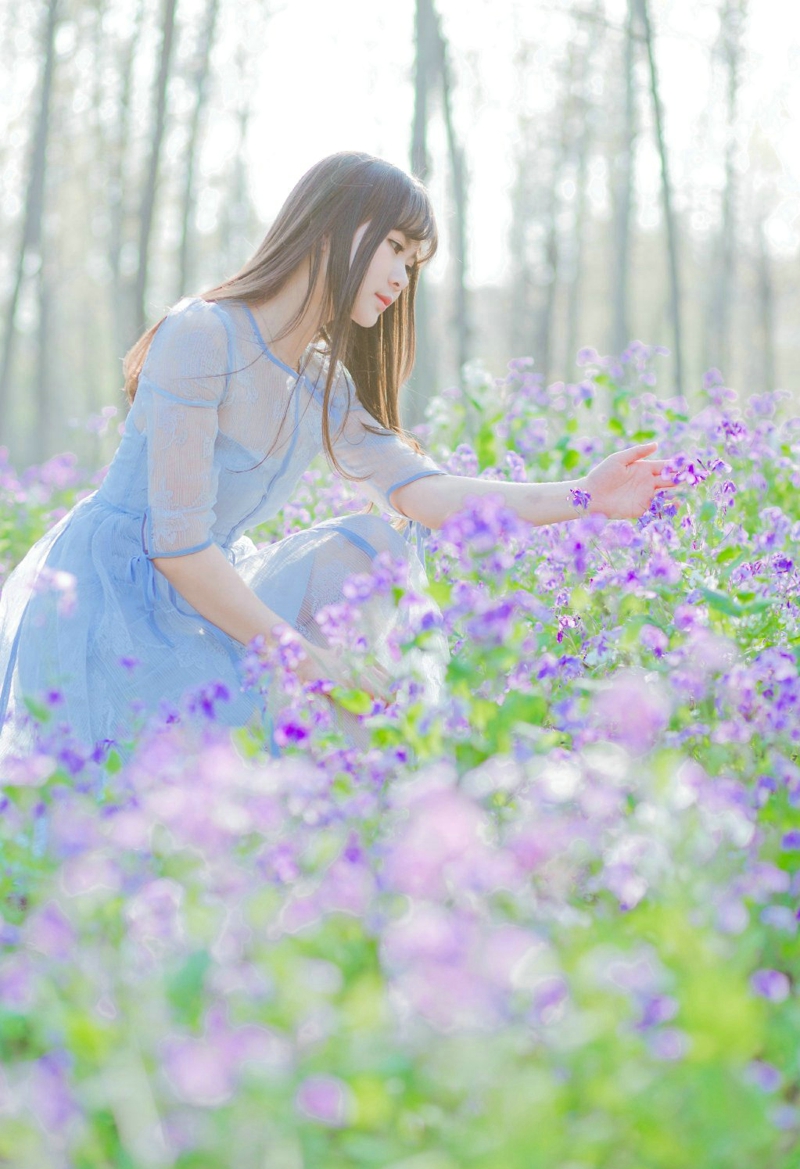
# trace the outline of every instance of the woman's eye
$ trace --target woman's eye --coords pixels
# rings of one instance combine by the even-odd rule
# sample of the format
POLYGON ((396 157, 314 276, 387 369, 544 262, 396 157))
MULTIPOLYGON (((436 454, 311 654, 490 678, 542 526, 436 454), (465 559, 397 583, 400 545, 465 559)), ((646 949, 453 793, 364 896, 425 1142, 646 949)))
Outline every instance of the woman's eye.
MULTIPOLYGON (((398 241, 389 238, 390 245, 391 244, 395 250, 395 254, 399 255, 404 250, 404 246, 398 241)), ((405 269, 408 276, 410 277, 414 269, 413 263, 405 265, 405 269)))

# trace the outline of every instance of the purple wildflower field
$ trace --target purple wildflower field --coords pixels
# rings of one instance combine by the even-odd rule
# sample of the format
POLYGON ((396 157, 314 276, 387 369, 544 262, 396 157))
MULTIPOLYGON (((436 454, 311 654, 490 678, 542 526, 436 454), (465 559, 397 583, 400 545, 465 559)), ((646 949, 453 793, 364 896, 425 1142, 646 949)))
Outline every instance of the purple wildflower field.
MULTIPOLYGON (((797 909, 800 901, 800 608, 800 418, 780 391, 740 398, 713 369, 693 402, 657 396, 658 349, 635 342, 618 359, 581 351, 581 383, 544 386, 530 359, 515 360, 499 382, 472 366, 465 391, 449 390, 433 401, 419 438, 447 471, 493 479, 571 479, 613 448, 656 437, 683 484, 636 522, 603 520, 576 497, 574 522, 532 529, 492 496, 476 501, 427 540, 428 595, 414 594, 399 564, 380 560, 373 575, 351 578, 345 602, 324 614, 324 630, 357 669, 369 662, 358 611, 377 592, 400 609, 393 702, 381 705, 360 691, 301 685, 293 674, 297 647, 287 634, 267 668, 250 654, 241 684, 281 692, 271 743, 253 728, 228 729, 217 718, 229 695, 212 681, 137 730, 130 759, 113 750, 86 759, 59 718, 59 693, 30 696, 42 741, 0 794, 0 1162, 21 1169, 264 1169, 675 1169, 800 1166, 797 909), (442 698, 429 701, 420 674, 449 645, 442 698)), ((67 454, 21 474, 0 463, 0 558, 6 573, 50 524, 97 484, 67 454)), ((280 519, 252 534, 261 543, 361 504, 347 485, 315 466, 280 519)), ((46 581, 68 612, 74 581, 46 581)))

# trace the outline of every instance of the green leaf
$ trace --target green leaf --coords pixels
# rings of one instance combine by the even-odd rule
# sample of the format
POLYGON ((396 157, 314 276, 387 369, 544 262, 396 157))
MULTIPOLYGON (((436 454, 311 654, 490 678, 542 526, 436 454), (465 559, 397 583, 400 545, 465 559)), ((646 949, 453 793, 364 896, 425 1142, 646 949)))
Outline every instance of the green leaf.
POLYGON ((513 692, 508 697, 501 708, 506 721, 510 723, 520 722, 536 726, 542 726, 548 713, 548 703, 541 695, 513 692))
POLYGON ((591 606, 592 600, 591 595, 586 588, 581 585, 577 585, 572 591, 570 597, 570 609, 574 612, 579 613, 583 613, 591 606))
POLYGON ((440 606, 447 606, 451 600, 452 590, 451 582, 443 580, 430 580, 427 586, 428 595, 440 606))
POLYGON ((739 603, 732 598, 725 594, 706 587, 701 587, 700 591, 710 608, 720 613, 734 617, 741 617, 745 611, 739 603))
POLYGON ((739 557, 744 557, 747 555, 740 545, 731 545, 718 552, 715 558, 718 564, 723 565, 735 560, 739 557))
POLYGON ((613 434, 622 437, 626 435, 625 427, 619 418, 612 416, 607 421, 607 429, 613 434))
POLYGON ((106 759, 104 765, 106 772, 111 775, 118 773, 122 767, 122 760, 118 752, 114 750, 111 750, 106 759))
POLYGON ((331 697, 347 711, 357 714, 367 714, 372 708, 374 699, 367 693, 359 689, 349 689, 342 687, 334 687, 331 692, 331 697))
POLYGON ((198 1026, 203 1012, 205 980, 212 961, 207 950, 203 949, 191 954, 167 982, 167 996, 176 1018, 181 1022, 193 1028, 198 1026))
POLYGON ((580 458, 578 452, 573 449, 569 449, 564 454, 562 464, 565 471, 569 471, 578 465, 580 458))
POLYGON ((23 699, 30 714, 38 721, 42 723, 47 723, 51 717, 51 713, 46 706, 30 697, 24 694, 23 699))

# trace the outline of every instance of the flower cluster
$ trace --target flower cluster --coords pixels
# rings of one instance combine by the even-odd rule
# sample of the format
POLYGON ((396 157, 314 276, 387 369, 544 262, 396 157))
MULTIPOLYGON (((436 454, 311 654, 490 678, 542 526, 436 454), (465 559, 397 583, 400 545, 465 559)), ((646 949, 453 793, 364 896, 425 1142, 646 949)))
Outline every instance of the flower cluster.
MULTIPOLYGON (((545 385, 530 358, 516 359, 500 382, 472 366, 464 384, 432 402, 423 437, 450 471, 498 481, 573 480, 612 448, 656 436, 682 487, 630 523, 589 514, 587 494, 573 490, 574 519, 533 529, 492 493, 476 496, 428 540, 428 589, 384 555, 318 615, 319 633, 366 674, 377 666, 363 629, 389 627, 378 663, 391 679, 386 702, 354 686, 300 682, 298 637, 286 628, 269 654, 255 642, 242 661, 242 685, 262 698, 265 720, 232 730, 222 720, 232 694, 212 678, 141 727, 126 759, 109 743, 88 755, 71 739, 59 691, 29 696, 39 746, 4 775, 0 816, 0 1159, 33 1165, 168 1165, 459 1166, 750 1165, 791 1166, 800 1131, 800 1077, 793 1049, 800 891, 800 423, 779 393, 740 400, 713 369, 692 404, 655 393, 657 349, 634 341, 619 358, 581 350, 582 382, 545 385)), ((20 476, 0 461, 7 566, 89 485, 66 455, 20 476)), ((254 534, 262 542, 359 505, 350 488, 313 466, 284 516, 254 534)), ((56 573, 43 582, 68 617, 74 584, 56 573)))

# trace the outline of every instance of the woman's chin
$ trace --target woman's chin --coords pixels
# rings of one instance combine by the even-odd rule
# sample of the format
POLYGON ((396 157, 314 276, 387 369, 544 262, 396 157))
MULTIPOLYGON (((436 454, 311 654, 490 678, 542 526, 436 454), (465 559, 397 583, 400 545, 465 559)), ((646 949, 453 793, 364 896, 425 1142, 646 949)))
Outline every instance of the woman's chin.
POLYGON ((377 311, 361 312, 352 314, 351 319, 354 323, 359 325, 364 328, 372 328, 377 322, 381 313, 377 311))

